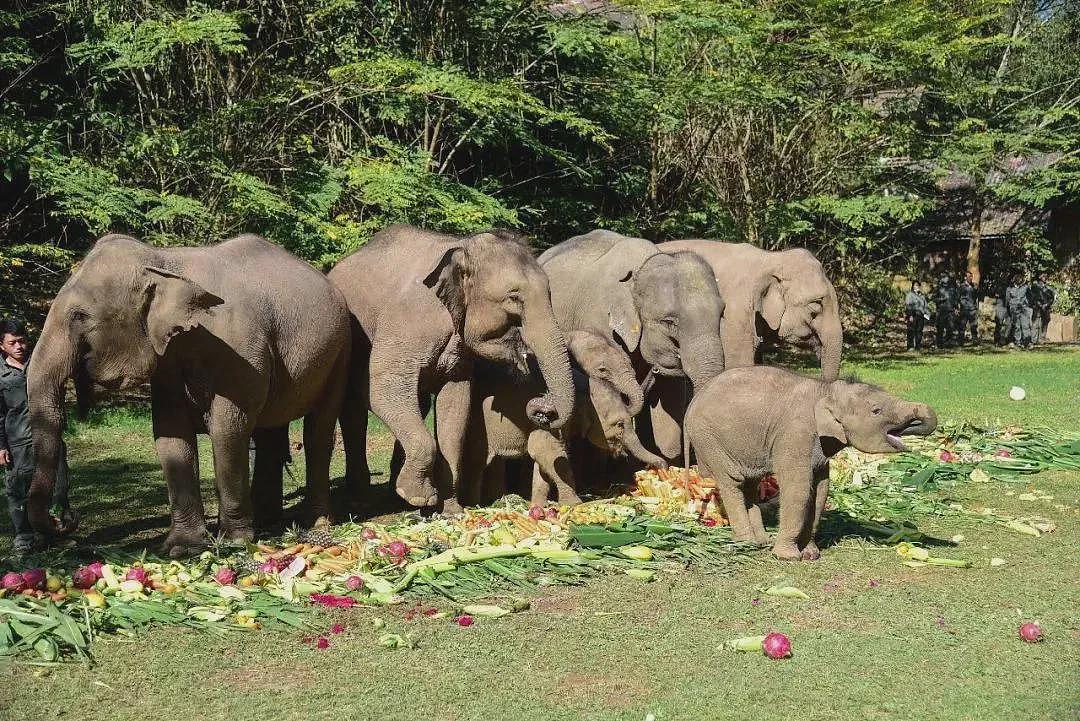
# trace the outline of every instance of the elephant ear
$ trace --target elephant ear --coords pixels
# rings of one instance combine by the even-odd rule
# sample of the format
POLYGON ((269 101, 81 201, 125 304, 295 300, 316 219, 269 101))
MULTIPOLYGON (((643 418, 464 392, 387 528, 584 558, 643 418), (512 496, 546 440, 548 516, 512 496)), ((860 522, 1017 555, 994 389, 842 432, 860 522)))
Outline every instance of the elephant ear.
POLYGON ((641 321, 634 301, 632 289, 633 279, 633 271, 628 271, 617 283, 610 298, 609 313, 609 327, 631 354, 636 349, 640 341, 641 333, 641 321))
POLYGON ((757 296, 757 311, 762 317, 768 326, 775 331, 779 329, 782 317, 786 307, 782 283, 780 279, 774 275, 770 274, 765 278, 757 296))
POLYGON ((144 266, 150 278, 147 285, 148 301, 146 312, 146 328, 156 355, 163 355, 171 339, 181 333, 192 330, 206 319, 209 309, 224 303, 223 299, 208 291, 189 279, 158 267, 144 266))
POLYGON ((834 438, 842 445, 847 445, 848 437, 835 409, 833 400, 828 397, 823 397, 815 405, 815 426, 818 436, 822 438, 834 438))
POLYGON ((422 283, 432 290, 449 312, 456 332, 463 332, 466 304, 466 281, 468 274, 468 258, 466 250, 461 247, 452 247, 443 253, 424 278, 422 283))

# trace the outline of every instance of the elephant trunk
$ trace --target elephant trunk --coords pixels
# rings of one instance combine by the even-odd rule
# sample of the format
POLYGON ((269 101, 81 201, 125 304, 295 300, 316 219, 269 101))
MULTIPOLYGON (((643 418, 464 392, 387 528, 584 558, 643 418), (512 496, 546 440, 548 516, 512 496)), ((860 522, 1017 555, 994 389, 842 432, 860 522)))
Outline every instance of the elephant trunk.
POLYGON ((631 366, 628 364, 626 369, 612 369, 612 386, 627 399, 627 407, 631 416, 635 416, 640 413, 644 405, 644 388, 639 384, 631 366))
POLYGON ((627 453, 643 463, 649 468, 655 470, 666 469, 668 465, 665 459, 655 454, 648 451, 642 444, 636 433, 634 428, 628 427, 625 431, 622 437, 622 443, 627 453))
POLYGON ((31 525, 40 534, 51 535, 54 529, 48 515, 62 447, 63 399, 65 381, 74 374, 76 363, 76 350, 66 331, 59 329, 56 323, 47 322, 28 370, 27 384, 29 413, 35 459, 35 469, 28 495, 27 512, 31 525))
POLYGON ((830 294, 815 327, 819 342, 817 350, 823 380, 827 382, 835 381, 838 377, 841 361, 843 342, 843 331, 839 313, 838 304, 834 294, 830 294))
POLYGON ((718 334, 711 332, 691 337, 681 345, 680 354, 683 368, 693 385, 696 393, 705 383, 724 371, 724 359, 722 343, 718 334))
MULTIPOLYGON (((538 297, 527 299, 525 305, 526 310, 522 320, 522 338, 534 355, 548 391, 540 405, 551 409, 545 414, 533 414, 533 420, 543 427, 552 430, 560 429, 573 414, 575 391, 566 339, 555 320, 545 286, 543 293, 537 293, 538 297)), ((530 407, 537 408, 538 404, 530 400, 530 407)))
POLYGON ((912 413, 919 423, 905 430, 904 435, 930 435, 937 428, 938 420, 937 414, 929 405, 922 403, 918 403, 914 405, 912 413))

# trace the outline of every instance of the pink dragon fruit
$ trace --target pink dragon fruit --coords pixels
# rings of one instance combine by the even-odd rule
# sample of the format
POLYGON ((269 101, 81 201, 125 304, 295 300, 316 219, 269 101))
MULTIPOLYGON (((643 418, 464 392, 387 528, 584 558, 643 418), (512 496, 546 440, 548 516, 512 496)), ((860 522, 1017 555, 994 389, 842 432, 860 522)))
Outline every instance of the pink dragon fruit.
POLYGON ((43 589, 45 585, 46 575, 44 569, 38 568, 32 568, 22 571, 21 575, 24 583, 24 587, 37 590, 43 589))
POLYGON ((97 577, 93 570, 88 566, 84 566, 75 570, 72 574, 72 580, 75 588, 85 590, 93 587, 97 579, 97 577))
POLYGON ((236 573, 231 567, 223 566, 217 570, 214 577, 217 582, 222 585, 230 585, 234 583, 236 579, 236 573))
POLYGON ((0 580, 0 584, 5 589, 14 592, 18 592, 24 589, 25 583, 21 574, 17 572, 7 572, 0 580))
POLYGON ((133 580, 137 581, 145 587, 151 585, 151 582, 149 574, 144 567, 131 567, 125 575, 124 580, 133 580))

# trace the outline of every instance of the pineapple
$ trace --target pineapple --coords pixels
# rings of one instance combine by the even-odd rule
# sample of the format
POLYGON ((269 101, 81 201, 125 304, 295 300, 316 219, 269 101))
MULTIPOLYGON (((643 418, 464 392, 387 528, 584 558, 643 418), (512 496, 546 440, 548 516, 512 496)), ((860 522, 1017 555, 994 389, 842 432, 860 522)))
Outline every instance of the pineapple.
POLYGON ((327 528, 323 527, 316 527, 302 532, 299 537, 300 542, 309 544, 314 546, 329 547, 337 543, 333 536, 327 528))

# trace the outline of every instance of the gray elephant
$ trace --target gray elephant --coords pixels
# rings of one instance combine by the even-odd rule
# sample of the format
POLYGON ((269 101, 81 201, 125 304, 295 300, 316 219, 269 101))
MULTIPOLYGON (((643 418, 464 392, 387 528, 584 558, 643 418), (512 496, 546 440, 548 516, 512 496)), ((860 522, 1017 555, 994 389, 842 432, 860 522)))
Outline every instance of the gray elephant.
POLYGON ((806 249, 768 251, 749 244, 694 239, 662 242, 657 246, 665 253, 692 251, 705 260, 711 268, 725 305, 723 340, 725 369, 753 365, 760 340, 778 340, 802 348, 811 348, 818 354, 823 379, 829 381, 837 379, 841 361, 843 334, 836 293, 818 260, 806 249))
POLYGON ((686 415, 686 439, 697 455, 701 475, 715 478, 719 495, 731 524, 734 539, 768 545, 769 539, 762 523, 757 484, 769 472, 774 474, 779 487, 779 529, 771 548, 777 557, 788 560, 816 560, 821 555, 814 538, 829 489, 829 459, 847 445, 869 453, 891 453, 906 450, 900 436, 930 434, 937 426, 937 416, 927 404, 904 401, 872 385, 842 380, 828 382, 803 376, 779 368, 756 366, 730 369, 697 391, 686 415))
MULTIPOLYGON (((753 365, 762 340, 782 341, 797 347, 814 349, 820 360, 823 380, 836 380, 840 366, 843 336, 836 293, 818 260, 807 250, 766 251, 753 245, 694 239, 664 242, 657 245, 664 253, 693 252, 705 260, 711 268, 725 307, 722 335, 725 369, 753 365)), ((682 421, 690 393, 685 384, 659 378, 649 412, 655 442, 662 455, 672 462, 680 461, 682 421)))
MULTIPOLYGON (((544 505, 554 489, 560 503, 572 505, 580 502, 567 448, 571 442, 582 439, 606 454, 616 457, 631 456, 647 466, 655 468, 667 467, 664 460, 643 448, 633 429, 633 414, 641 410, 641 390, 638 386, 634 399, 625 397, 610 380, 615 374, 632 372, 621 349, 610 342, 586 332, 576 331, 569 335, 570 356, 576 366, 574 375, 577 394, 574 414, 558 432, 538 427, 529 418, 526 410, 529 399, 543 392, 543 381, 534 374, 522 379, 516 372, 487 363, 478 363, 474 369, 472 411, 466 434, 462 475, 458 487, 458 500, 468 503, 489 501, 481 496, 481 488, 504 488, 501 459, 527 457, 533 459, 532 504, 544 505)), ((456 502, 451 510, 459 510, 456 502)))
POLYGON ((523 241, 500 231, 459 238, 406 226, 393 226, 376 234, 365 246, 339 263, 329 274, 330 281, 343 292, 354 320, 354 346, 349 388, 341 419, 346 452, 346 477, 355 499, 361 500, 371 480, 366 458, 366 428, 368 407, 385 422, 404 450, 404 461, 396 479, 396 491, 412 505, 435 506, 460 474, 461 450, 470 407, 472 364, 478 358, 526 372, 529 353, 534 355, 548 392, 527 402, 529 418, 540 427, 558 429, 573 413, 574 389, 565 339, 553 316, 547 278, 523 241), (432 394, 437 394, 436 413, 441 431, 438 446, 425 424, 422 411, 432 394))
MULTIPOLYGON (((561 326, 567 331, 587 331, 622 347, 639 383, 647 376, 688 378, 693 385, 701 385, 722 371, 724 354, 719 325, 725 308, 711 270, 702 259, 692 252, 661 253, 652 242, 599 229, 568 240, 547 250, 538 260, 551 280, 552 305, 561 326)), ((677 456, 679 431, 674 431, 677 456)))
POLYGON ((56 473, 61 436, 63 387, 73 377, 82 410, 89 405, 92 386, 121 391, 150 382, 154 441, 168 486, 172 520, 163 550, 173 557, 204 547, 208 539, 198 475, 196 433, 210 434, 219 504, 218 531, 229 539, 252 540, 254 523, 252 497, 266 509, 280 509, 281 486, 249 489, 249 442, 255 433, 258 455, 279 454, 276 430, 303 416, 309 511, 319 518, 330 514, 329 465, 335 424, 344 393, 350 348, 348 314, 342 297, 317 270, 254 234, 240 236, 214 246, 194 248, 154 248, 127 236, 112 235, 101 238, 61 289, 50 309, 28 377, 31 420, 37 464, 28 507, 35 530, 46 534, 50 528, 47 506, 56 473))

